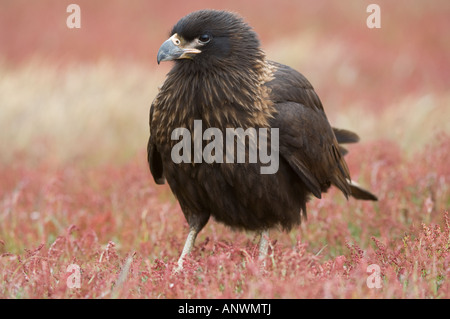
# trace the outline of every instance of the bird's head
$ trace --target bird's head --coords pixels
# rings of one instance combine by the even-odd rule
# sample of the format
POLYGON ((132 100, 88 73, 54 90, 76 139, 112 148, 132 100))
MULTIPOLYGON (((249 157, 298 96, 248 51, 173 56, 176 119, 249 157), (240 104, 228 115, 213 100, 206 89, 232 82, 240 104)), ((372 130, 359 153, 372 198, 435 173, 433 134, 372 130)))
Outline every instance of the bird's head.
POLYGON ((174 60, 179 63, 194 63, 198 65, 210 66, 232 60, 234 64, 239 63, 251 62, 255 59, 260 59, 262 54, 259 45, 259 41, 256 34, 246 22, 237 14, 225 11, 209 10, 201 10, 190 13, 178 21, 173 28, 168 39, 161 45, 157 55, 157 62, 174 60))

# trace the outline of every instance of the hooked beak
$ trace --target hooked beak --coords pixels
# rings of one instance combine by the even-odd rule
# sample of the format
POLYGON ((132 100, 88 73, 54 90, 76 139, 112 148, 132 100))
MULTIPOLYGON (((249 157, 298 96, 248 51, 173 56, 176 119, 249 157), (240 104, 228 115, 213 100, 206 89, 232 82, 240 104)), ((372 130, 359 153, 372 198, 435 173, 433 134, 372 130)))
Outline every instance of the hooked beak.
POLYGON ((178 59, 192 58, 192 55, 195 54, 201 53, 201 51, 197 49, 189 46, 192 44, 183 45, 183 42, 176 33, 163 43, 160 48, 157 55, 157 61, 158 65, 161 61, 169 61, 173 60, 178 59))

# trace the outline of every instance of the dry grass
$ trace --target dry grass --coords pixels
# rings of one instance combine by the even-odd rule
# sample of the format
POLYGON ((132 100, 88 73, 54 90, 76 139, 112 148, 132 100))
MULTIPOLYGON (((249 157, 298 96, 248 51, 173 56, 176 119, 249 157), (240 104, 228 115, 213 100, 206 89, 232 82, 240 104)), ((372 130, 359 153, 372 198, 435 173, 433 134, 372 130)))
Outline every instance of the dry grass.
POLYGON ((95 64, 69 65, 61 69, 32 62, 15 69, 0 68, 0 91, 5 92, 1 97, 0 125, 2 132, 0 140, 3 149, 9 151, 1 153, 1 160, 11 162, 17 153, 24 153, 29 158, 52 158, 58 161, 77 160, 92 162, 120 162, 131 157, 145 145, 148 132, 148 111, 158 85, 164 78, 143 65, 114 65, 109 62, 100 62, 95 64))
MULTIPOLYGON (((149 107, 167 71, 167 66, 157 69, 144 64, 134 63, 118 64, 108 60, 90 64, 70 64, 63 67, 56 67, 33 61, 12 69, 0 64, 0 106, 0 125, 1 129, 0 142, 4 151, 0 155, 0 161, 11 162, 17 154, 23 154, 33 161, 39 158, 52 158, 57 161, 80 160, 90 163, 121 162, 131 157, 145 145, 148 133, 148 113, 149 107)), ((448 121, 450 117, 450 94, 423 90, 411 91, 399 97, 395 92, 389 92, 390 101, 386 96, 384 105, 373 106, 367 99, 356 99, 345 105, 341 99, 353 88, 344 81, 358 82, 353 73, 358 72, 358 66, 344 66, 338 63, 347 56, 347 51, 336 48, 335 44, 311 43, 304 35, 300 35, 297 42, 306 44, 299 52, 298 59, 284 55, 283 50, 274 50, 285 45, 283 41, 269 47, 267 51, 269 58, 296 66, 308 76, 311 69, 318 68, 311 80, 321 97, 332 125, 357 131, 363 141, 382 139, 395 141, 410 154, 424 146, 438 131, 450 132, 448 121), (336 61, 327 67, 320 66, 323 57, 314 57, 314 51, 318 46, 327 53, 327 61, 336 61), (333 79, 336 84, 329 97, 324 82, 333 79), (340 90, 338 98, 332 98, 340 90), (304 72, 301 66, 306 66, 304 72)), ((364 90, 364 86, 357 86, 358 90, 364 90)))
POLYGON ((231 1, 228 8, 243 13, 261 34, 269 58, 293 66, 309 78, 320 95, 332 125, 357 131, 362 138, 360 143, 349 147, 348 164, 353 177, 379 195, 379 203, 347 201, 334 189, 321 200, 312 200, 308 205, 308 222, 288 234, 272 231, 268 268, 261 272, 255 259, 258 237, 250 233, 234 232, 212 220, 201 233, 183 274, 171 274, 187 234, 187 225, 168 187, 154 185, 147 166, 145 150, 148 134, 148 109, 170 65, 156 67, 153 61, 157 46, 165 37, 166 31, 179 16, 206 3, 201 1, 176 7, 178 11, 166 10, 165 0, 150 4, 136 1, 132 6, 116 0, 107 8, 79 0, 85 13, 84 28, 77 34, 69 33, 64 26, 54 27, 64 3, 49 0, 28 5, 24 12, 24 1, 10 2, 0 14, 0 42, 5 44, 0 71, 0 298, 449 298, 449 244, 450 172, 448 163, 450 150, 449 48, 447 39, 449 1, 421 2, 406 6, 397 5, 391 1, 379 1, 384 11, 382 30, 369 30, 364 27, 365 2, 343 5, 318 0, 314 5, 282 0, 276 8, 269 2, 260 2, 261 10, 256 12, 251 2, 231 1), (370 263, 380 266, 382 289, 370 289, 366 283, 370 263), (70 288, 67 284, 69 264, 78 264, 81 270, 81 288, 70 288), (36 17, 44 17, 40 28, 54 30, 55 38, 47 38, 33 27, 36 17), (132 58, 122 60, 123 47, 130 50, 132 58), (267 22, 268 16, 283 22, 276 25, 267 22), (111 25, 103 22, 111 18, 118 23, 111 25), (405 39, 405 30, 414 35, 405 39), (152 31, 139 33, 144 27, 152 31))

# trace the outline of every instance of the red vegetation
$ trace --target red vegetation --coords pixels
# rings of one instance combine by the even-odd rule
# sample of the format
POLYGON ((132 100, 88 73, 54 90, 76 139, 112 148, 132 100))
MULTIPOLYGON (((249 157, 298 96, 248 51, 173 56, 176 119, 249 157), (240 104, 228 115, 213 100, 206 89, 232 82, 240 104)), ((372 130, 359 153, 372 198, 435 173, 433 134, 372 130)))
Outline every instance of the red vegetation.
POLYGON ((365 24, 367 2, 309 1, 163 1, 5 0, 0 3, 0 123, 3 138, 0 143, 0 298, 446 298, 450 298, 450 229, 448 212, 450 207, 450 141, 448 115, 450 72, 448 39, 450 2, 445 0, 396 2, 388 0, 377 1, 382 11, 381 29, 368 29, 365 24), (156 69, 156 52, 172 26, 183 14, 205 7, 237 11, 245 17, 259 34, 270 56, 297 69, 310 78, 323 102, 332 124, 347 123, 341 128, 357 129, 363 141, 349 147, 347 158, 352 178, 378 195, 379 203, 346 200, 334 188, 320 200, 313 199, 308 205, 308 221, 288 234, 272 231, 267 266, 263 271, 256 260, 258 235, 233 231, 211 220, 200 234, 181 274, 172 274, 188 231, 182 212, 167 186, 154 186, 146 161, 145 146, 147 135, 131 129, 146 122, 147 111, 132 113, 155 92, 167 69, 156 69), (71 30, 66 27, 66 6, 71 3, 79 4, 82 11, 81 30, 71 30), (135 69, 152 70, 147 83, 135 69), (80 287, 73 287, 75 269, 79 269, 80 287), (100 153, 110 164, 93 164, 100 153), (136 156, 136 149, 130 141, 143 141, 136 156), (380 271, 379 281, 370 264, 380 271), (111 71, 116 62, 121 67, 111 71))
MULTIPOLYGON (((296 44, 298 33, 318 35, 317 55, 324 54, 323 44, 344 42, 347 59, 338 61, 340 66, 350 61, 359 66, 359 83, 365 90, 348 90, 339 104, 345 105, 357 99, 366 100, 369 93, 373 98, 366 101, 374 107, 389 104, 400 93, 421 90, 427 91, 431 89, 446 92, 450 79, 450 70, 448 64, 449 49, 446 32, 450 27, 450 3, 445 0, 436 0, 431 3, 413 1, 405 5, 386 0, 377 1, 382 11, 381 29, 374 30, 366 27, 367 9, 368 3, 346 4, 334 1, 302 1, 280 0, 275 3, 271 1, 198 1, 135 0, 131 2, 112 0, 103 3, 87 0, 70 1, 52 0, 29 1, 25 0, 8 0, 2 3, 0 13, 0 32, 1 54, 8 64, 16 65, 33 58, 55 65, 81 61, 88 62, 96 61, 105 57, 119 61, 136 61, 156 66, 156 52, 173 25, 179 18, 192 11, 204 8, 212 8, 236 11, 245 17, 258 33, 265 48, 272 42, 286 38, 296 44), (67 14, 66 9, 70 3, 77 3, 81 9, 81 29, 69 29, 66 25, 67 14), (392 85, 384 91, 379 90, 380 81, 388 82, 392 85)), ((336 81, 329 81, 322 89, 327 95, 336 81)), ((307 65, 301 65, 304 71, 307 65)))
POLYGON ((167 187, 157 187, 151 184, 144 153, 124 166, 107 166, 89 169, 75 164, 62 167, 48 166, 44 162, 31 169, 16 162, 14 166, 1 168, 0 274, 0 298, 64 298, 68 297, 87 298, 110 297, 135 298, 408 298, 449 297, 450 229, 448 206, 450 199, 448 157, 443 153, 450 148, 450 135, 440 135, 434 143, 412 159, 407 158, 392 144, 380 142, 353 147, 349 156, 350 169, 380 197, 378 204, 350 200, 346 203, 338 192, 332 191, 322 200, 310 201, 308 221, 298 230, 288 235, 273 231, 266 270, 260 270, 257 260, 257 241, 255 237, 231 231, 212 221, 201 234, 193 253, 186 263, 185 272, 172 274, 187 228, 180 209, 171 196, 167 187), (368 288, 368 265, 377 264, 381 272, 381 288, 368 288), (69 288, 66 281, 72 273, 66 270, 71 263, 81 268, 81 288, 69 288), (365 169, 366 173, 358 172, 358 163, 364 163, 365 169))

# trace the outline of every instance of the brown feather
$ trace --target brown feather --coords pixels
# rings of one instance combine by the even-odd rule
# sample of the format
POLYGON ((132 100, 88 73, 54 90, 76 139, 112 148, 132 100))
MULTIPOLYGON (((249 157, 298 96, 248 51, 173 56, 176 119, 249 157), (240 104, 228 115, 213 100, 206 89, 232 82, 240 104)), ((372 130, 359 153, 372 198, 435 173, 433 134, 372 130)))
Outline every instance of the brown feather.
MULTIPOLYGON (((287 231, 301 222, 301 216, 306 219, 306 203, 311 194, 319 198, 332 185, 338 187, 347 198, 354 188, 339 143, 357 142, 357 135, 348 131, 331 128, 320 100, 309 81, 298 72, 284 65, 267 60, 255 32, 237 15, 227 12, 211 10, 203 10, 189 15, 179 21, 174 27, 171 34, 176 33, 186 41, 193 41, 207 31, 212 37, 212 42, 199 49, 203 52, 189 59, 176 60, 152 105, 150 115, 150 136, 148 144, 148 158, 151 170, 156 182, 161 183, 166 179, 178 200, 190 227, 199 231, 207 222, 210 216, 232 227, 251 230, 262 230, 279 226, 287 231), (178 127, 187 128, 193 133, 194 120, 202 120, 202 133, 208 128, 220 128, 224 133, 226 128, 279 128, 279 170, 274 174, 260 174, 263 163, 174 163, 171 158, 171 149, 178 141, 171 140, 171 132, 178 127)), ((269 147, 273 141, 268 138, 269 147)), ((247 145, 246 152, 248 157, 249 150, 247 145)))

